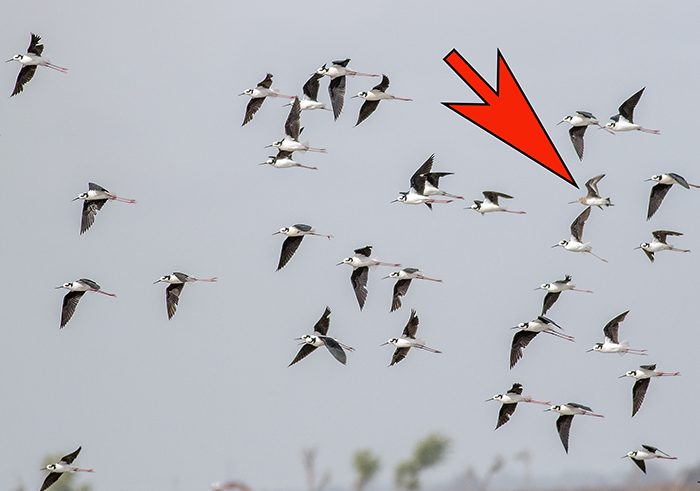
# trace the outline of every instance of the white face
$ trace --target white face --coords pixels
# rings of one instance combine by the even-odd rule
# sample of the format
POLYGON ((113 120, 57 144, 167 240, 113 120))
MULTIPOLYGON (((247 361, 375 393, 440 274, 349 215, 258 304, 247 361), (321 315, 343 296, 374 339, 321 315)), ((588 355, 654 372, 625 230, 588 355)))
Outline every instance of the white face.
POLYGON ((46 469, 50 470, 54 470, 56 469, 56 465, 57 464, 53 463, 48 465, 47 464, 46 469))
POLYGON ((167 282, 167 281, 169 278, 169 276, 164 276, 159 279, 160 282, 167 282))
POLYGON ((658 175, 655 175, 651 177, 651 180, 659 182, 662 180, 662 176, 658 175))
POLYGON ((650 245, 649 243, 644 243, 640 244, 640 246, 642 249, 647 249, 650 245))
POLYGON ((469 207, 474 210, 478 210, 479 206, 476 204, 474 204, 469 207))
POLYGON ((306 343, 310 344, 314 344, 316 340, 316 336, 308 335, 303 335, 302 338, 306 343))
POLYGON ((353 260, 353 258, 351 257, 349 258, 347 258, 343 259, 342 263, 347 264, 352 264, 353 260))
POLYGON ((543 284, 539 287, 542 289, 546 289, 545 290, 549 288, 550 286, 550 284, 543 284))
POLYGON ((246 89, 244 92, 245 95, 249 95, 249 96, 253 94, 253 89, 246 89))
POLYGON ((325 64, 317 70, 317 73, 321 75, 325 75, 328 71, 325 64))
POLYGON ((359 97, 366 97, 368 94, 368 92, 364 91, 359 93, 356 95, 359 97))
POLYGON ((394 278, 398 278, 400 276, 400 272, 397 271, 390 273, 389 277, 394 278))
POLYGON ((559 242, 558 245, 564 247, 568 244, 568 241, 564 240, 563 240, 559 242))
POLYGON ((64 288, 70 289, 72 285, 72 283, 65 283, 61 286, 64 288))
POLYGON ((630 371, 626 372, 625 376, 634 377, 636 376, 636 371, 630 371))
POLYGON ((290 229, 287 227, 280 229, 280 233, 284 234, 288 233, 290 229))
POLYGON ((604 126, 607 128, 613 128, 615 124, 614 122, 609 122, 604 126))
POLYGON ((405 202, 407 198, 407 196, 406 195, 402 195, 397 198, 397 201, 401 202, 405 202))

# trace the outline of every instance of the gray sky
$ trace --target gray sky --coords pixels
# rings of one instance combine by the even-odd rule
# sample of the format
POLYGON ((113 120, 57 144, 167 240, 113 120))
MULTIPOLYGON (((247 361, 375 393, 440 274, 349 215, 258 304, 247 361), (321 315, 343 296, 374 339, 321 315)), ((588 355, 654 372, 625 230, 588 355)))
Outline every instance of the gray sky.
MULTIPOLYGON (((446 482, 472 465, 483 472, 497 453, 510 458, 525 447, 534 451, 533 474, 542 479, 567 473, 625 476, 639 471, 618 457, 646 442, 679 457, 679 461, 650 463, 650 477, 660 468, 674 472, 699 461, 697 425, 686 426, 688 407, 699 406, 696 306, 700 255, 699 190, 673 187, 653 220, 645 222, 651 175, 673 171, 700 185, 696 153, 698 5, 643 2, 418 2, 414 4, 365 2, 59 2, 2 0, 0 43, 6 59, 27 49, 30 31, 42 36, 47 57, 70 70, 67 76, 41 67, 21 95, 0 102, 0 210, 3 331, 0 353, 1 489, 23 484, 37 490, 44 476, 37 470, 43 455, 84 448, 76 464, 96 469, 87 479, 99 490, 206 489, 211 481, 235 477, 260 490, 303 488, 300 449, 318 447, 320 469, 332 469, 332 484, 348 488, 352 481, 351 454, 367 446, 383 458, 379 484, 390 485, 394 468, 428 432, 440 431, 454 439, 448 462, 424 476, 427 483, 446 482), (583 236, 608 263, 550 246, 569 236, 569 225, 583 208, 565 203, 585 195, 441 105, 440 101, 479 101, 441 59, 454 47, 493 85, 499 47, 578 183, 606 172, 599 188, 617 206, 592 212, 583 236), (347 57, 355 70, 389 75, 391 92, 414 102, 383 101, 374 115, 354 129, 360 102, 348 96, 371 88, 379 79, 349 78, 345 111, 336 123, 326 111, 303 112, 304 137, 329 153, 296 155, 294 159, 319 171, 258 166, 272 153, 262 147, 282 137, 287 101, 268 99, 251 123, 241 128, 247 98, 235 96, 272 73, 281 93, 298 93, 310 74, 324 63, 347 57), (380 259, 420 268, 444 284, 414 281, 399 312, 389 313, 393 282, 379 280, 390 268, 370 272, 366 310, 359 312, 349 280, 351 267, 334 265, 368 243, 380 259), (513 371, 507 368, 513 326, 539 314, 543 293, 532 288, 567 275, 594 295, 566 292, 548 313, 577 343, 538 335, 513 371), (576 417, 567 456, 555 431, 555 416, 532 404, 519 407, 511 422, 494 433, 498 404, 482 401, 518 382, 536 399, 587 404, 606 419, 576 417), (646 85, 634 120, 663 134, 587 132, 585 160, 578 162, 560 118, 577 110, 591 111, 604 123, 625 99, 646 85), (440 186, 468 200, 433 207, 390 204, 421 163, 435 152, 434 170, 454 172, 440 186), (344 368, 323 350, 287 369, 298 348, 292 339, 310 331, 327 304, 333 310, 329 334, 356 348, 344 368), (78 235, 81 203, 69 201, 85 190, 90 180, 139 203, 107 203, 86 235, 78 235), (392 348, 378 346, 402 331, 413 307, 421 319, 419 335, 443 355, 416 352, 389 369, 392 348), (53 287, 83 277, 91 278, 118 298, 86 294, 66 329, 58 331, 62 292, 53 287), (629 308, 620 336, 651 355, 645 358, 584 352, 603 338, 602 325, 629 308), (631 420, 631 379, 616 379, 644 362, 684 376, 652 381, 642 410, 631 420), (283 237, 271 233, 300 221, 336 238, 308 237, 283 271, 275 272, 283 237), (167 321, 163 286, 151 283, 174 270, 220 282, 186 285, 176 317, 167 321), (487 188, 513 195, 507 205, 528 214, 481 216, 465 208, 487 188), (659 228, 685 233, 671 242, 692 254, 659 253, 653 266, 636 247, 659 228)), ((10 95, 20 64, 3 64, 2 90, 10 95)), ((319 99, 329 101, 324 79, 319 99)))

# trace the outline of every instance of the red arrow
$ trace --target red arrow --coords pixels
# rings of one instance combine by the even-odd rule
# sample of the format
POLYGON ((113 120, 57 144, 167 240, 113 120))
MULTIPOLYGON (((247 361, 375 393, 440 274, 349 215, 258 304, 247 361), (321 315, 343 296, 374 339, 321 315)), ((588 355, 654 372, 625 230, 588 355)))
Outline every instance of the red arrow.
POLYGON ((507 64, 499 49, 498 52, 497 84, 498 90, 494 90, 454 48, 444 59, 444 60, 481 99, 483 103, 442 103, 494 136, 578 188, 573 178, 507 64))

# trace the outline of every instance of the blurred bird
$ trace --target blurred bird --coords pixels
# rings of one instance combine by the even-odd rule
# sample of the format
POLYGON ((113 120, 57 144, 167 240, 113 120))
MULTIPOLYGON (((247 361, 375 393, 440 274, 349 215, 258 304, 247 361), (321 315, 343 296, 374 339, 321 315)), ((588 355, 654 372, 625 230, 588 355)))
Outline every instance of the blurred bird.
POLYGON ((242 483, 233 481, 227 481, 223 482, 215 482, 211 484, 212 491, 223 491, 233 489, 238 489, 242 491, 253 491, 249 487, 242 483))
POLYGON ((607 323, 603 329, 605 337, 604 343, 596 343, 593 348, 587 350, 587 352, 596 351, 603 353, 619 353, 620 355, 627 353, 642 355, 646 356, 646 350, 629 349, 629 344, 626 340, 619 343, 618 333, 619 329, 619 324, 625 320, 626 316, 629 312, 629 310, 619 315, 607 323))
POLYGON ((669 250, 679 252, 690 252, 692 251, 676 248, 672 245, 666 244, 667 236, 679 236, 683 235, 683 233, 663 230, 659 230, 652 232, 654 238, 651 243, 641 243, 640 246, 634 249, 642 249, 653 264, 654 260, 654 253, 665 250, 669 250))
POLYGON ((442 280, 429 278, 423 275, 423 272, 415 268, 405 268, 401 270, 393 272, 389 275, 381 279, 394 278, 398 280, 395 285, 393 291, 391 311, 392 312, 400 308, 402 304, 400 297, 405 296, 413 279, 423 279, 438 282, 442 282, 442 280))
POLYGON ((18 61, 23 65, 18 75, 14 89, 10 97, 14 96, 23 91, 24 85, 32 79, 39 65, 54 69, 63 73, 66 73, 68 69, 52 64, 47 57, 42 57, 44 46, 40 43, 41 37, 31 32, 31 40, 26 55, 18 54, 5 62, 18 61))
POLYGON ((412 310, 407 325, 406 325, 400 338, 393 338, 382 344, 381 346, 389 344, 394 344, 396 349, 392 357, 391 366, 399 362, 405 358, 412 347, 422 349, 434 353, 440 353, 442 352, 425 346, 425 341, 421 339, 416 339, 416 334, 419 322, 419 319, 416 314, 416 310, 412 310))
POLYGON ((252 120, 254 115, 261 107, 266 97, 281 97, 290 99, 294 99, 294 96, 291 96, 279 94, 279 90, 271 88, 273 75, 268 73, 263 81, 257 84, 255 88, 251 89, 247 89, 242 93, 238 94, 239 96, 246 95, 252 97, 247 106, 244 119, 242 126, 245 125, 252 120))
POLYGON ((569 434, 572 421, 575 415, 589 415, 603 418, 605 416, 593 413, 591 408, 577 403, 570 402, 566 404, 553 406, 544 411, 552 411, 560 414, 556 422, 556 426, 562 443, 565 449, 566 453, 568 453, 569 434))
POLYGON ((152 284, 163 282, 170 283, 166 290, 166 306, 168 315, 168 319, 171 319, 175 314, 179 301, 179 297, 184 287, 185 283, 199 281, 212 282, 216 282, 217 278, 215 277, 207 279, 198 279, 180 272, 173 272, 172 274, 162 277, 152 284))
POLYGON ((612 121, 607 123, 604 128, 614 131, 627 131, 638 130, 646 133, 659 134, 661 133, 657 130, 652 130, 644 128, 641 126, 633 123, 633 111, 640 99, 645 88, 644 87, 624 102, 618 109, 619 113, 614 116, 610 116, 612 121))
POLYGON ((334 338, 327 336, 330 320, 329 318, 331 311, 327 306, 325 311, 315 325, 313 334, 309 335, 307 334, 295 339, 303 341, 301 348, 294 359, 288 366, 291 366, 304 358, 314 351, 317 347, 326 346, 330 353, 342 364, 346 365, 346 355, 343 349, 354 352, 354 348, 344 345, 334 338))
POLYGON ((678 184, 687 189, 691 187, 700 188, 698 185, 690 184, 680 175, 673 173, 666 173, 668 174, 655 175, 645 181, 655 181, 659 184, 653 186, 650 194, 647 218, 648 221, 656 212, 660 206, 664 198, 673 184, 678 184))
POLYGON ((329 92, 335 120, 337 120, 343 108, 346 85, 346 76, 354 76, 358 75, 363 76, 376 77, 379 75, 357 72, 346 67, 351 60, 348 58, 346 59, 333 61, 329 68, 325 64, 315 72, 321 76, 326 75, 331 79, 329 86, 329 92))
POLYGON ((474 200, 474 205, 464 209, 472 209, 483 215, 486 213, 497 212, 505 212, 519 214, 524 214, 527 212, 521 211, 511 211, 506 209, 505 207, 498 204, 498 198, 512 199, 513 197, 503 193, 492 191, 483 191, 484 201, 474 200))
POLYGON ((627 373, 617 378, 631 377, 636 379, 632 392, 633 407, 632 414, 632 418, 638 412, 644 400, 650 381, 650 377, 673 376, 681 376, 680 372, 676 372, 672 373, 668 372, 662 372, 656 369, 656 364, 651 365, 642 365, 638 369, 626 372, 627 373))
POLYGON ((267 161, 258 165, 270 165, 276 168, 284 168, 297 167, 309 169, 314 170, 318 170, 317 167, 306 166, 296 162, 291 159, 292 152, 285 151, 279 150, 276 156, 270 156, 267 161))
POLYGON ((380 83, 371 89, 371 91, 363 91, 352 97, 357 97, 365 99, 365 101, 361 107, 356 126, 358 125, 366 119, 376 110, 378 105, 381 100, 391 100, 412 101, 412 99, 400 98, 385 92, 389 86, 389 78, 384 74, 380 83))
POLYGON ((63 456, 59 462, 48 464, 44 469, 49 471, 49 473, 46 477, 41 487, 40 491, 44 491, 52 485, 61 477, 63 473, 88 472, 93 473, 94 469, 82 469, 72 465, 73 462, 81 451, 81 446, 78 449, 70 454, 63 456))
POLYGON ((587 189, 587 195, 569 203, 569 204, 580 203, 586 206, 596 206, 603 210, 603 206, 609 207, 610 206, 614 206, 610 201, 609 197, 604 199, 600 197, 597 186, 598 182, 606 175, 602 174, 588 180, 585 185, 587 189))
POLYGON ((122 198, 117 196, 106 189, 94 183, 90 182, 88 184, 89 189, 87 193, 82 193, 72 201, 84 200, 82 214, 80 235, 84 234, 93 224, 97 213, 105 204, 109 200, 115 200, 121 202, 133 204, 137 200, 122 198))
POLYGON ((504 394, 498 394, 487 400, 485 402, 493 400, 500 401, 502 405, 499 411, 497 424, 494 430, 507 423, 514 412, 519 402, 533 403, 546 405, 550 405, 550 402, 542 402, 533 400, 531 396, 522 396, 523 389, 521 383, 514 383, 511 389, 504 394))
POLYGON ((582 238, 584 225, 590 214, 591 209, 589 205, 573 222, 570 227, 571 236, 569 241, 563 240, 557 244, 552 246, 552 248, 562 246, 566 251, 588 253, 597 258, 607 263, 608 261, 598 256, 591 252, 592 246, 588 243, 583 243, 582 238))
POLYGON ((657 448, 649 445, 642 445, 643 450, 627 452, 629 453, 621 458, 629 457, 646 475, 646 468, 644 460, 647 460, 657 458, 673 460, 677 460, 677 457, 673 457, 661 451, 657 448))
POLYGON ((345 259, 336 265, 347 264, 353 266, 353 272, 351 275, 351 282, 361 311, 366 301, 367 293, 366 285, 367 283, 369 268, 374 268, 379 265, 391 266, 400 268, 401 264, 388 263, 380 262, 375 259, 370 257, 373 246, 366 246, 362 248, 354 250, 355 255, 345 259))
POLYGON ((592 125, 600 126, 599 122, 592 113, 584 111, 576 111, 575 116, 566 116, 556 125, 566 122, 571 124, 569 131, 570 138, 576 152, 580 160, 582 160, 584 149, 584 136, 587 126, 592 125))
POLYGON ((286 265, 299 247, 305 235, 312 235, 326 237, 330 240, 334 236, 330 235, 317 234, 314 227, 306 224, 296 224, 289 227, 285 227, 274 233, 271 235, 282 234, 287 235, 287 237, 283 243, 277 270, 278 271, 286 265))
POLYGON ((80 279, 54 288, 57 289, 66 289, 70 291, 64 296, 61 315, 60 328, 62 328, 66 325, 73 315, 76 309, 78 302, 87 291, 95 292, 114 297, 117 295, 102 291, 97 283, 87 278, 82 278, 80 279))
POLYGON ((575 288, 576 285, 570 283, 572 277, 567 274, 564 280, 557 280, 551 283, 543 284, 534 290, 542 289, 548 292, 544 298, 541 315, 545 315, 546 313, 553 305, 557 300, 561 292, 568 290, 591 293, 594 292, 587 290, 580 290, 575 288))
POLYGON ((510 329, 521 329, 513 337, 510 354, 510 369, 522 358, 522 351, 532 340, 539 332, 544 332, 566 340, 574 342, 574 337, 562 333, 554 329, 555 326, 561 330, 563 329, 553 321, 543 316, 539 316, 535 319, 528 322, 521 323, 510 329))
POLYGON ((299 99, 295 97, 287 119, 285 123, 285 138, 281 140, 277 141, 266 147, 277 147, 280 151, 293 152, 297 151, 301 152, 312 151, 323 153, 327 153, 325 149, 317 148, 311 148, 308 141, 299 141, 298 139, 302 130, 300 123, 301 107, 299 99))

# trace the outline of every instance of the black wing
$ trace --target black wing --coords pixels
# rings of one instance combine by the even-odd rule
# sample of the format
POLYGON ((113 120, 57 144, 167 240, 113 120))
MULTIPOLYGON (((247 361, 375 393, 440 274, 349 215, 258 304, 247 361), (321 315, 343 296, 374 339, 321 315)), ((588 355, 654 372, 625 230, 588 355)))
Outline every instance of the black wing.
POLYGON ((426 176, 427 181, 435 187, 438 188, 439 179, 442 177, 449 175, 453 175, 455 173, 449 172, 437 172, 433 173, 427 173, 426 176))
POLYGON ((557 300, 561 292, 548 292, 544 298, 542 311, 541 315, 544 315, 553 305, 557 300))
POLYGON ((179 297, 184 287, 184 282, 179 284, 173 284, 169 285, 166 289, 166 304, 168 316, 168 319, 171 319, 175 314, 179 300, 179 297))
POLYGON ((267 73, 266 78, 257 85, 257 87, 260 87, 268 89, 271 87, 272 83, 273 75, 269 73, 267 73))
POLYGON ((675 236, 679 236, 683 235, 682 233, 664 230, 658 230, 653 232, 652 233, 652 234, 656 239, 662 243, 666 244, 666 240, 668 235, 675 236))
POLYGON ((359 125, 362 122, 370 116, 376 109, 380 101, 378 100, 372 101, 366 99, 361 107, 357 122, 355 126, 359 125))
POLYGON ((401 279, 403 280, 398 280, 393 289, 392 304, 390 312, 392 312, 400 308, 402 304, 400 297, 404 296, 407 292, 412 280, 410 279, 401 279))
POLYGON ((662 454, 666 456, 668 456, 670 455, 660 450, 656 447, 649 445, 644 445, 643 443, 642 447, 647 450, 653 453, 655 453, 657 452, 662 454))
POLYGON ((336 60, 332 62, 333 64, 338 65, 343 67, 347 67, 347 66, 350 61, 350 60, 348 57, 347 59, 341 60, 336 60))
POLYGON ((632 417, 636 414, 641 407, 645 397, 646 392, 650 382, 650 378, 644 378, 636 381, 633 387, 632 395, 633 401, 633 406, 632 417))
POLYGON ((42 55, 44 47, 42 44, 39 44, 41 37, 31 32, 31 39, 30 44, 27 50, 27 53, 34 54, 38 56, 42 55))
POLYGON ((285 123, 285 134, 294 140, 298 140, 300 133, 301 128, 300 123, 301 108, 299 99, 295 97, 289 114, 287 119, 285 123))
POLYGON ((82 235, 84 233, 93 225, 97 213, 105 204, 109 200, 106 199, 102 200, 85 200, 83 205, 80 234, 82 235))
POLYGON ((69 291, 64 297, 61 317, 60 328, 62 328, 66 325, 73 315, 75 311, 79 301, 85 293, 84 291, 69 291))
POLYGON ((640 459, 641 460, 634 459, 636 458, 631 458, 631 459, 646 475, 646 469, 644 460, 640 459))
POLYGON ((367 257, 371 256, 372 246, 365 246, 365 247, 357 249, 354 250, 354 253, 362 255, 367 257))
POLYGON ((294 254, 300 245, 304 236, 290 236, 285 239, 282 246, 281 253, 278 266, 277 267, 277 272, 281 269, 287 264, 294 254))
POLYGON ((425 181, 432 168, 433 163, 434 159, 434 153, 426 160, 412 176, 410 180, 411 185, 417 193, 422 195, 424 193, 425 181))
POLYGON ((587 195, 591 197, 600 197, 597 187, 598 182, 606 175, 602 174, 592 178, 587 181, 585 185, 588 191, 587 195))
POLYGON ((22 67, 18 75, 14 89, 10 97, 14 96, 18 94, 23 91, 23 86, 32 79, 37 69, 37 65, 27 65, 22 67))
POLYGON ((580 160, 582 160, 584 149, 584 139, 583 139, 587 126, 572 126, 569 131, 570 138, 576 152, 580 160))
POLYGON ((511 416, 514 412, 518 403, 514 403, 512 404, 502 404, 502 405, 499 411, 497 425, 495 429, 497 429, 501 426, 508 422, 511 416))
POLYGON ((345 75, 340 77, 337 77, 331 80, 329 84, 329 93, 335 120, 337 120, 343 109, 346 85, 346 79, 345 75))
POLYGON ((644 87, 624 102, 619 108, 619 114, 626 119, 631 123, 633 123, 633 113, 634 109, 639 101, 645 88, 644 87))
POLYGON ((503 193, 492 191, 483 191, 484 198, 492 202, 493 204, 498 205, 498 198, 501 197, 508 199, 512 199, 513 197, 503 193))
POLYGON ((403 336, 408 338, 415 339, 415 338, 419 323, 419 319, 416 314, 416 310, 412 310, 408 322, 403 331, 403 336))
POLYGON ((679 175, 675 173, 669 173, 667 174, 671 177, 679 184, 683 187, 687 189, 689 189, 689 185, 686 180, 686 179, 679 175))
POLYGON ((653 186, 650 194, 648 210, 647 219, 648 220, 655 214, 663 200, 666 195, 670 189, 672 185, 658 183, 654 186, 653 186))
POLYGON ((568 402, 566 405, 577 408, 582 409, 586 411, 590 412, 594 411, 589 407, 578 403, 572 402, 568 402))
POLYGON ((644 249, 642 249, 643 251, 652 263, 654 262, 654 253, 644 249))
POLYGON ((83 447, 79 447, 78 449, 71 453, 61 458, 60 462, 64 462, 67 464, 72 464, 75 459, 76 459, 82 448, 83 447))
POLYGON ((387 76, 383 74, 381 82, 372 89, 373 90, 378 90, 384 93, 389 86, 389 80, 387 76))
POLYGON ((405 347, 407 348, 397 348, 394 353, 392 357, 392 360, 390 366, 392 366, 397 363, 404 359, 407 355, 410 349, 410 347, 405 347))
POLYGON ((516 395, 521 395, 523 391, 522 384, 518 383, 514 383, 512 387, 507 393, 518 394, 516 395))
POLYGON ((651 364, 653 365, 641 365, 640 368, 650 370, 655 370, 656 368, 656 364, 651 364))
POLYGON ((46 477, 44 481, 40 490, 40 491, 44 491, 52 485, 61 477, 62 473, 52 472, 51 471, 46 477))
POLYGON ((319 81, 323 76, 322 74, 314 73, 304 85, 302 89, 303 93, 308 99, 313 101, 317 101, 319 88, 319 81))
POLYGON ((573 418, 573 415, 560 415, 556 422, 556 426, 562 443, 565 449, 566 453, 568 453, 568 446, 570 429, 573 418))
POLYGON ((329 337, 325 336, 320 336, 329 352, 334 356, 334 358, 344 365, 346 364, 346 354, 342 347, 334 338, 329 337))
POLYGON ((606 324, 603 330, 605 336, 613 342, 613 343, 618 344, 619 342, 618 338, 619 324, 624 321, 626 316, 630 311, 628 310, 614 318, 606 324))
POLYGON ((359 267, 354 270, 351 276, 351 282, 361 311, 364 306, 367 296, 367 291, 366 286, 368 277, 369 267, 359 267))
POLYGON ((526 331, 522 330, 515 334, 513 338, 512 343, 510 354, 510 369, 522 358, 522 351, 531 341, 539 332, 526 331))
POLYGON ((591 119, 596 119, 594 115, 592 113, 585 111, 576 111, 577 113, 578 114, 586 118, 591 119))
POLYGON ((324 312, 321 317, 317 322, 314 327, 314 331, 322 335, 326 336, 328 331, 330 322, 329 318, 331 311, 329 307, 326 307, 324 312))
POLYGON ((97 191, 101 191, 107 193, 108 193, 108 190, 99 185, 95 183, 89 182, 88 185, 89 190, 97 191))
POLYGON ((246 108, 246 112, 242 126, 243 126, 252 120, 255 113, 259 110, 265 100, 264 96, 259 98, 251 98, 246 108))
POLYGON ((304 358, 314 351, 316 347, 310 344, 305 343, 301 348, 294 359, 288 366, 290 366, 296 363, 304 358))
POLYGON ((587 207, 572 223, 570 229, 571 235, 575 240, 579 242, 583 242, 582 237, 584 224, 589 217, 591 212, 591 207, 587 207))

